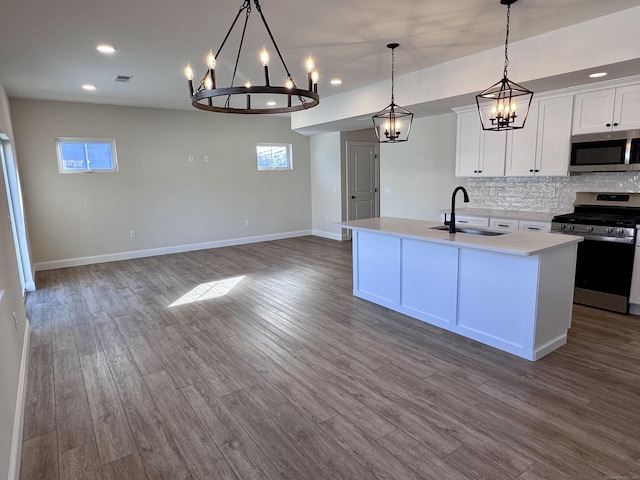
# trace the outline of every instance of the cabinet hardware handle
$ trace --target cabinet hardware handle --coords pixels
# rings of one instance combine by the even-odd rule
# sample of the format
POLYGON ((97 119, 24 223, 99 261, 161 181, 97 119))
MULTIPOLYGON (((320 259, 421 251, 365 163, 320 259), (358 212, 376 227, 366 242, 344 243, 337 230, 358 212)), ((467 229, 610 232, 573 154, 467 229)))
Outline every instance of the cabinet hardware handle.
POLYGON ((482 170, 478 170, 478 173, 482 173, 482 170))
POLYGON ((541 229, 538 227, 525 227, 529 230, 535 230, 537 231, 541 229))
POLYGON ((538 169, 533 170, 536 172, 537 172, 541 171, 538 169))
POLYGON ((478 170, 474 170, 473 173, 478 173, 478 170))
POLYGON ((497 224, 498 227, 502 227, 509 228, 509 225, 505 224, 497 224))
POLYGON ((607 123, 606 126, 607 127, 611 127, 611 123, 607 123))
POLYGON ((465 224, 469 223, 468 221, 464 220, 460 220, 456 221, 456 223, 460 223, 465 224))
POLYGON ((352 195, 351 198, 351 199, 355 199, 356 197, 352 195))
POLYGON ((614 123, 613 126, 618 126, 618 123, 614 123))
POLYGON ((534 169, 530 169, 529 172, 533 173, 534 171, 534 169))

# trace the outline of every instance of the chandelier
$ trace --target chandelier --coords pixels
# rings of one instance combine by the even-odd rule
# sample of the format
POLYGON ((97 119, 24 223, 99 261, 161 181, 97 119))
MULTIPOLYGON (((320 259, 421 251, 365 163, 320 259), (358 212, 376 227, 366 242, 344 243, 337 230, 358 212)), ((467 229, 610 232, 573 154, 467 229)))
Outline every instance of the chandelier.
POLYGON ((394 50, 400 45, 397 43, 391 43, 386 46, 391 49, 392 55, 391 82, 391 102, 386 108, 375 114, 372 118, 378 143, 395 143, 404 142, 408 140, 413 118, 413 114, 407 110, 395 104, 394 97, 394 50))
POLYGON ((306 59, 307 81, 307 89, 299 88, 287 67, 278 46, 263 14, 259 0, 252 0, 259 14, 266 31, 284 70, 284 86, 272 86, 269 69, 270 57, 267 47, 263 47, 259 54, 259 58, 264 74, 264 85, 252 85, 249 79, 242 87, 235 85, 239 62, 250 16, 252 11, 251 0, 244 0, 230 28, 215 55, 210 51, 206 58, 207 69, 198 86, 194 88, 194 71, 188 63, 183 72, 187 78, 189 93, 193 107, 206 111, 241 114, 272 114, 292 112, 311 108, 319 104, 319 98, 317 90, 318 74, 311 56, 306 59), (245 14, 243 27, 229 87, 218 87, 216 80, 216 66, 219 55, 243 12, 245 14))
POLYGON ((507 5, 507 14, 505 48, 505 59, 502 79, 476 96, 476 102, 483 130, 500 131, 519 129, 523 128, 526 121, 533 96, 533 92, 518 84, 509 80, 507 74, 507 70, 509 62, 508 53, 510 6, 518 0, 500 0, 501 5, 507 5))

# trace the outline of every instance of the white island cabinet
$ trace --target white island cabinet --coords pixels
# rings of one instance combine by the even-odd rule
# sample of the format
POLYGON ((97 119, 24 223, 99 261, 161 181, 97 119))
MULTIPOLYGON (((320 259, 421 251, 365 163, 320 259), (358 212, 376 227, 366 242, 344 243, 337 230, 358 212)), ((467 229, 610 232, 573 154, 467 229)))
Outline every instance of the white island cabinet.
POLYGON ((529 360, 536 360, 565 344, 571 321, 577 245, 583 238, 576 236, 516 231, 490 236, 461 233, 454 234, 432 228, 442 224, 434 222, 385 217, 339 223, 340 227, 352 230, 353 252, 353 292, 356 296, 529 360))

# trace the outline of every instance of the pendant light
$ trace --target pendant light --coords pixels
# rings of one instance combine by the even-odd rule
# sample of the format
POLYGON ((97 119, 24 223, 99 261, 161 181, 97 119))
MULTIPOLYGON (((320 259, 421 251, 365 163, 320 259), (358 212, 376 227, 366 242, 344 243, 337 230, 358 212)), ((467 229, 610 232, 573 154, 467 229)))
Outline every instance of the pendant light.
POLYGON ((198 84, 194 84, 194 72, 189 63, 184 71, 188 84, 189 94, 193 107, 207 111, 240 114, 266 114, 287 113, 311 108, 319 104, 318 87, 318 74, 311 56, 306 60, 307 82, 306 88, 297 86, 283 59, 279 48, 263 14, 259 0, 253 0, 253 4, 258 12, 273 47, 284 71, 284 86, 273 86, 269 70, 270 56, 265 45, 259 53, 258 58, 263 70, 264 85, 252 85, 248 79, 242 86, 234 85, 249 19, 252 11, 251 0, 243 0, 242 5, 216 54, 210 51, 206 58, 207 71, 198 84), (231 80, 231 86, 221 88, 216 81, 216 67, 218 58, 237 22, 244 11, 244 23, 231 80))
POLYGON ((508 53, 510 6, 518 0, 500 0, 501 5, 507 5, 507 14, 505 48, 505 58, 503 76, 501 80, 476 96, 476 102, 483 130, 498 131, 520 129, 524 127, 526 121, 533 96, 533 92, 518 84, 509 80, 507 74, 507 70, 509 62, 508 53))
POLYGON ((378 143, 397 143, 407 141, 409 136, 413 118, 413 114, 407 110, 395 104, 394 97, 394 50, 400 45, 397 43, 391 43, 386 46, 391 49, 392 55, 391 82, 391 102, 386 108, 375 114, 372 118, 378 143))

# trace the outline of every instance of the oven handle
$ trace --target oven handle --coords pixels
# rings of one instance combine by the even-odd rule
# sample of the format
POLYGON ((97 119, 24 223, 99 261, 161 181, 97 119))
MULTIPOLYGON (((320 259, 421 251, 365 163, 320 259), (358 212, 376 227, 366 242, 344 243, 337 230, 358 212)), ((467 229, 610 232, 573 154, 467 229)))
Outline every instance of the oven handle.
POLYGON ((589 241, 608 242, 613 243, 628 244, 632 245, 635 244, 635 238, 631 237, 617 237, 595 236, 584 236, 584 241, 589 241))

